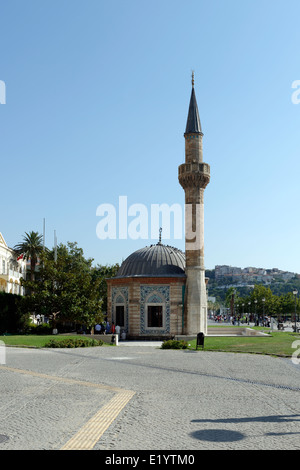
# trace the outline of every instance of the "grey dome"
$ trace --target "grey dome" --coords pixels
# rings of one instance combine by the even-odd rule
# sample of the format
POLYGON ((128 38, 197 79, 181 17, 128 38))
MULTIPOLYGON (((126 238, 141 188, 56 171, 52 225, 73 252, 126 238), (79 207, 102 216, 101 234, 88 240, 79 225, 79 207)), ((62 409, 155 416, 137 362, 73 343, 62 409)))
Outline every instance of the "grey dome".
POLYGON ((148 276, 180 276, 185 275, 185 255, 180 249, 159 243, 158 244, 143 248, 136 251, 127 257, 122 264, 118 272, 116 277, 148 276))

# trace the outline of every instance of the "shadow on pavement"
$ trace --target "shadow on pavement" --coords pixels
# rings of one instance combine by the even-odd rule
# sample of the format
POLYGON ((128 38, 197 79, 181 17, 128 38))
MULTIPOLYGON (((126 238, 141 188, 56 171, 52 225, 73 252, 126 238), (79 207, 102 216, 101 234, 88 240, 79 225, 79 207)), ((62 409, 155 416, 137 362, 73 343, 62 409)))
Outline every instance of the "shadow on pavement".
MULTIPOLYGON (((190 421, 193 423, 212 423, 235 424, 249 422, 280 423, 300 421, 299 419, 300 415, 296 414, 297 415, 277 415, 265 416, 251 417, 237 418, 215 419, 197 419, 190 421)), ((239 441, 247 437, 246 435, 240 432, 224 429, 204 429, 195 431, 190 434, 194 439, 213 442, 230 442, 239 441)), ((300 434, 300 432, 286 432, 278 433, 270 432, 265 434, 265 436, 282 436, 290 434, 300 434)))
POLYGON ((215 419, 203 419, 193 420, 190 422, 197 423, 235 423, 233 424, 248 422, 270 422, 275 423, 300 421, 299 419, 297 420, 294 418, 300 417, 300 414, 294 415, 275 415, 267 416, 251 417, 237 418, 215 419))

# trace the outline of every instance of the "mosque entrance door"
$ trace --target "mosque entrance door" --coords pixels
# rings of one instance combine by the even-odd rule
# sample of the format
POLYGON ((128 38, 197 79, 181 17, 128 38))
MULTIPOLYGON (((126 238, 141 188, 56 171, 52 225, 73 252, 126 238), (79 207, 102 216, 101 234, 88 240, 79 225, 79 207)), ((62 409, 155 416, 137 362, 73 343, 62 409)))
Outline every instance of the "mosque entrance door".
POLYGON ((119 327, 123 327, 125 326, 124 321, 124 306, 122 305, 117 305, 116 308, 116 325, 121 326, 119 327))

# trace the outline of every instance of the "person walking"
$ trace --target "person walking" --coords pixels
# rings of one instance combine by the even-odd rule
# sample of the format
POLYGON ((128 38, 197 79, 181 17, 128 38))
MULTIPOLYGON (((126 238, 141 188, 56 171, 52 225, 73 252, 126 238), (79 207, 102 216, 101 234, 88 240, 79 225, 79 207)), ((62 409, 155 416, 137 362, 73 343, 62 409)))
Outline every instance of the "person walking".
POLYGON ((119 339, 120 337, 120 327, 121 326, 117 325, 116 324, 115 331, 118 336, 119 339))

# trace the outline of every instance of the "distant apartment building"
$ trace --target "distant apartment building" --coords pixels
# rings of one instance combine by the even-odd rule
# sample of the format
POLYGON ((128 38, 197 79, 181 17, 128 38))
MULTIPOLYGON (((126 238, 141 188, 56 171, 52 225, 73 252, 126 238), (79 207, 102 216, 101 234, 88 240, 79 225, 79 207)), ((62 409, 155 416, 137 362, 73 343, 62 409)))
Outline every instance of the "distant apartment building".
POLYGON ((215 277, 217 280, 226 277, 230 277, 234 275, 238 275, 241 274, 242 269, 241 268, 233 267, 225 265, 218 265, 216 266, 215 267, 215 277))
POLYGON ((26 263, 22 257, 17 257, 17 255, 12 248, 8 247, 1 232, 0 233, 0 291, 13 294, 24 295, 24 289, 21 285, 21 278, 26 278, 26 263))
POLYGON ((298 274, 292 272, 282 271, 277 268, 268 269, 251 267, 242 268, 225 265, 216 265, 215 268, 215 277, 216 281, 229 279, 234 282, 239 284, 242 283, 251 283, 256 282, 268 284, 275 280, 281 279, 279 280, 287 281, 291 279, 298 274))

